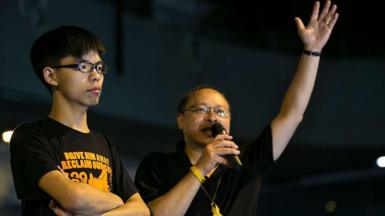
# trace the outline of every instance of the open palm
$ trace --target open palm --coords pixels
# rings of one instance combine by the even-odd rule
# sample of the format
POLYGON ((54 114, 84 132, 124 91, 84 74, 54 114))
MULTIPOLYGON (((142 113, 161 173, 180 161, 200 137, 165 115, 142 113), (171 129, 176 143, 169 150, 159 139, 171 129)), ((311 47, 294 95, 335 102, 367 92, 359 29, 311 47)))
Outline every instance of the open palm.
POLYGON ((315 51, 321 51, 324 46, 328 40, 333 29, 336 23, 338 18, 337 7, 336 5, 331 5, 331 1, 327 0, 323 8, 321 13, 319 14, 320 5, 319 1, 315 2, 312 14, 309 21, 307 25, 305 26, 300 18, 296 17, 295 19, 297 26, 299 35, 303 43, 304 43, 305 49, 315 51))

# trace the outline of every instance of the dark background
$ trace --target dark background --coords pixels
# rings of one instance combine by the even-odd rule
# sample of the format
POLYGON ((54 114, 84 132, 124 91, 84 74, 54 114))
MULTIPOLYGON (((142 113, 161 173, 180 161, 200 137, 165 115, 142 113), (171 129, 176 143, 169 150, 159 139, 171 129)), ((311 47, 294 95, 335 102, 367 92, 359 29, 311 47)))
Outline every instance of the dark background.
MULTIPOLYGON (((0 130, 12 129, 22 122, 36 120, 47 115, 50 105, 50 96, 34 76, 28 61, 28 52, 33 41, 43 32, 61 25, 77 25, 90 29, 103 40, 108 50, 105 57, 112 71, 106 77, 101 105, 90 110, 89 122, 92 127, 108 135, 114 140, 132 176, 141 158, 150 151, 171 151, 180 137, 175 122, 176 109, 179 98, 186 90, 200 84, 209 84, 219 87, 229 98, 233 108, 232 134, 244 143, 256 136, 278 111, 283 96, 293 74, 303 46, 297 35, 294 17, 299 15, 306 24, 314 2, 309 0, 265 1, 193 0, 95 0, 73 1, 27 0, 14 1, 5 0, 0 3, 1 30, 0 115, 0 130)), ((351 1, 341 0, 336 2, 339 7, 340 17, 329 42, 324 48, 317 81, 311 101, 300 126, 288 147, 265 181, 259 203, 260 215, 349 215, 370 216, 385 215, 384 196, 385 171, 376 166, 376 158, 385 154, 385 103, 385 71, 384 58, 385 54, 382 11, 376 1, 351 1)), ((0 210, 0 215, 13 215, 18 213, 19 204, 15 197, 9 169, 8 145, 0 142, 0 210)))

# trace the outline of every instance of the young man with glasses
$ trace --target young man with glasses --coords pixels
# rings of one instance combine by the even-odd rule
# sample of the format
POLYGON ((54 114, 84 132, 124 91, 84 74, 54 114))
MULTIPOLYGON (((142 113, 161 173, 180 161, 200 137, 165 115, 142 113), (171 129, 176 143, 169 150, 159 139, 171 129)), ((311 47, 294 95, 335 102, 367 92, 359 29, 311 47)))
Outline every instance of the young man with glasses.
POLYGON ((35 73, 51 93, 52 97, 52 103, 51 110, 47 118, 33 123, 24 123, 17 127, 12 138, 10 147, 12 171, 18 198, 22 200, 22 215, 149 215, 149 210, 141 198, 123 165, 114 146, 105 136, 89 128, 87 122, 87 111, 89 107, 97 105, 102 91, 104 76, 107 72, 107 68, 101 57, 105 50, 101 41, 93 34, 87 30, 73 26, 64 26, 45 33, 34 42, 30 54, 31 62, 35 73))
POLYGON ((143 198, 155 215, 180 216, 185 215, 200 216, 204 215, 253 216, 257 215, 257 202, 262 179, 287 146, 301 120, 310 98, 314 85, 320 58, 320 52, 328 40, 337 19, 336 6, 327 1, 321 12, 319 12, 320 3, 316 2, 309 22, 306 27, 299 18, 295 18, 299 35, 304 44, 304 49, 295 75, 287 91, 279 113, 263 131, 255 141, 243 146, 238 146, 229 134, 231 115, 229 102, 220 91, 210 87, 199 87, 186 93, 179 104, 177 119, 178 126, 183 133, 184 139, 178 146, 176 153, 152 153, 144 158, 139 166, 136 174, 135 183, 143 198), (221 133, 214 135, 213 125, 222 125, 221 133), (234 165, 233 160, 235 156, 239 156, 242 165, 234 165))

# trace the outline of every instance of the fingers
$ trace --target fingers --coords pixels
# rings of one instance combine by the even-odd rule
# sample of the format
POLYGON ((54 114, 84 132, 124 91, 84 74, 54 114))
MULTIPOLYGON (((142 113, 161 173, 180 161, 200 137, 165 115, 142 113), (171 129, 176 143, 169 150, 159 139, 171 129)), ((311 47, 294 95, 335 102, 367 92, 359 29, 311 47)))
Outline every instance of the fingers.
POLYGON ((60 205, 59 205, 53 200, 51 200, 49 204, 49 208, 54 212, 56 216, 68 216, 73 215, 69 212, 68 212, 60 207, 60 205))
POLYGON ((49 204, 49 208, 53 209, 57 207, 55 202, 52 200, 51 200, 49 204))
POLYGON ((319 15, 320 2, 318 1, 316 1, 313 8, 312 14, 310 18, 310 20, 317 20, 319 15))
POLYGON ((230 135, 225 134, 221 134, 219 135, 218 135, 213 139, 212 143, 215 144, 219 143, 223 141, 230 141, 234 138, 230 135))
POLYGON ((295 20, 298 30, 301 31, 305 29, 305 27, 301 19, 297 17, 295 17, 295 20))
POLYGON ((238 146, 232 141, 227 139, 232 139, 232 137, 227 135, 219 135, 214 139, 213 143, 210 144, 206 146, 205 150, 196 164, 195 165, 203 172, 201 173, 205 175, 214 169, 218 164, 229 165, 229 163, 225 157, 227 155, 239 155, 240 151, 238 150, 238 146))
POLYGON ((331 5, 331 1, 329 0, 327 0, 318 19, 320 21, 324 21, 326 17, 329 13, 330 5, 331 5))
POLYGON ((333 4, 331 7, 331 2, 332 1, 328 0, 325 5, 320 16, 318 20, 319 22, 323 22, 328 26, 332 28, 335 24, 338 18, 338 13, 336 13, 337 9, 337 5, 333 4))
POLYGON ((234 138, 230 135, 226 134, 221 134, 217 135, 214 139, 215 140, 219 140, 217 139, 222 140, 231 140, 234 138))
POLYGON ((238 147, 233 141, 225 140, 215 140, 211 145, 210 143, 211 147, 218 148, 224 147, 229 148, 239 149, 238 148, 238 147))
POLYGON ((239 155, 240 153, 240 151, 236 149, 227 147, 223 147, 225 148, 215 148, 213 152, 217 155, 222 155, 220 156, 227 155, 231 155, 229 154, 235 155, 239 155))
POLYGON ((240 154, 240 150, 239 152, 238 147, 233 141, 228 140, 224 140, 216 139, 213 143, 205 147, 209 155, 211 155, 211 157, 215 157, 217 155, 228 155, 232 154, 236 155, 240 154))
POLYGON ((330 11, 325 18, 324 21, 329 27, 333 27, 336 22, 338 18, 338 13, 336 13, 337 7, 336 5, 333 5, 330 11))
POLYGON ((217 140, 221 142, 215 143, 214 142, 211 146, 207 146, 207 150, 210 158, 212 158, 213 162, 216 164, 220 164, 229 165, 229 163, 225 157, 223 156, 230 155, 238 155, 240 154, 240 150, 239 152, 238 147, 234 142, 225 140, 217 140))
POLYGON ((49 204, 49 208, 55 213, 55 215, 59 216, 63 215, 62 212, 56 203, 56 201, 55 203, 52 199, 49 204))
POLYGON ((61 173, 62 175, 63 173, 63 177, 64 175, 67 179, 71 179, 67 176, 69 175, 66 175, 66 174, 62 168, 58 165, 57 167, 58 169, 61 173))
POLYGON ((221 164, 227 166, 229 166, 230 165, 228 161, 227 162, 227 158, 226 160, 225 158, 220 156, 216 156, 215 159, 215 160, 217 164, 221 164))
POLYGON ((221 135, 216 136, 212 143, 207 146, 207 148, 217 148, 217 150, 228 148, 229 149, 238 149, 238 146, 232 141, 233 137, 229 135, 225 134, 221 134, 221 135))
POLYGON ((213 142, 205 147, 211 152, 218 152, 222 154, 230 154, 232 153, 227 153, 227 150, 224 149, 230 149, 237 150, 238 148, 238 146, 231 140, 232 138, 231 136, 223 134, 224 135, 218 135, 213 141, 213 142))
POLYGON ((339 15, 338 13, 335 13, 332 18, 329 24, 329 27, 333 28, 338 19, 339 15))
POLYGON ((222 156, 218 155, 214 155, 212 163, 213 166, 216 167, 219 165, 217 164, 221 164, 223 165, 231 167, 229 166, 231 166, 229 161, 227 160, 230 158, 223 155, 222 156))
POLYGON ((324 19, 324 21, 328 26, 336 13, 337 6, 335 5, 333 5, 331 9, 328 13, 324 19))

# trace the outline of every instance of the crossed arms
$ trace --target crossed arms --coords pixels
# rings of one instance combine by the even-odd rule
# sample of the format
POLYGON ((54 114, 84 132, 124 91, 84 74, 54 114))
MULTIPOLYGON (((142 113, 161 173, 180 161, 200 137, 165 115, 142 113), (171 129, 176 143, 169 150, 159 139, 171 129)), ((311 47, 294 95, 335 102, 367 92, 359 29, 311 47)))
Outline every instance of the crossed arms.
POLYGON ((118 196, 110 192, 105 192, 84 183, 80 183, 71 181, 58 170, 54 170, 47 173, 41 178, 38 184, 40 188, 52 197, 59 205, 55 205, 52 201, 50 207, 58 215, 136 215, 150 215, 149 210, 137 192, 133 195, 125 202, 118 196))

